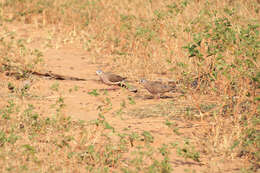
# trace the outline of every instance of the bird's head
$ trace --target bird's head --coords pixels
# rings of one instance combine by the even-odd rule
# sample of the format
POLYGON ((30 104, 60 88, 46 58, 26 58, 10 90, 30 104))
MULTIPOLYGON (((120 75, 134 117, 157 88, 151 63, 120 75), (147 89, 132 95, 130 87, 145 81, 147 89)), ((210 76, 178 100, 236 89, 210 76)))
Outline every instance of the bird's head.
POLYGON ((143 84, 148 81, 144 79, 140 79, 139 82, 139 83, 143 84))
POLYGON ((99 75, 103 74, 103 71, 102 70, 98 70, 97 69, 96 74, 99 75))

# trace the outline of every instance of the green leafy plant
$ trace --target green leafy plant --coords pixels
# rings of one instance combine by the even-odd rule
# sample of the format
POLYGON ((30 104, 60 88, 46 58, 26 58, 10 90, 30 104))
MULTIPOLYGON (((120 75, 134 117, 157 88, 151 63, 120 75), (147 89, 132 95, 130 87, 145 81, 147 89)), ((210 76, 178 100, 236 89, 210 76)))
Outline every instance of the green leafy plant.
POLYGON ((93 90, 90 92, 88 92, 89 95, 98 96, 99 94, 95 88, 94 90, 93 90))

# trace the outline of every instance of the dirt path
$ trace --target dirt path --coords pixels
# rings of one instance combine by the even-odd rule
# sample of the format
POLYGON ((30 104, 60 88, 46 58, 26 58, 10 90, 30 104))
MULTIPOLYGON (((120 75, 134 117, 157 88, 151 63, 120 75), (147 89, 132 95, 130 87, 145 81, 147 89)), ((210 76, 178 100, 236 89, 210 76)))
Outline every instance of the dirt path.
MULTIPOLYGON (((98 76, 94 73, 98 69, 107 70, 109 65, 107 61, 103 63, 93 63, 93 57, 82 49, 71 46, 66 48, 54 49, 50 49, 45 52, 43 57, 45 64, 44 69, 58 74, 77 77, 86 79, 86 81, 78 81, 62 80, 64 81, 51 80, 47 78, 35 76, 30 91, 31 95, 25 98, 23 103, 37 105, 37 108, 41 115, 51 115, 56 113, 56 107, 52 107, 61 97, 66 106, 63 110, 65 114, 76 120, 80 119, 85 121, 94 120, 98 118, 99 113, 105 116, 106 120, 118 131, 122 132, 126 129, 132 132, 140 132, 147 131, 154 135, 154 139, 153 146, 160 146, 165 143, 183 141, 188 138, 191 141, 198 141, 200 132, 203 132, 204 127, 210 125, 206 122, 190 121, 186 121, 180 118, 180 108, 185 106, 184 101, 187 97, 182 97, 178 94, 169 93, 167 96, 171 96, 171 98, 157 100, 144 98, 149 93, 136 83, 134 83, 138 88, 138 93, 132 93, 125 89, 112 90, 106 91, 109 87, 100 82, 98 76), (166 119, 173 121, 176 127, 176 132, 165 124, 166 119), (91 93, 94 89, 99 95, 95 96, 91 93)), ((200 163, 196 162, 191 159, 185 159, 174 152, 171 158, 171 162, 175 172, 225 172, 234 172, 238 171, 242 163, 238 160, 231 161, 219 160, 213 157, 209 158, 203 151, 203 145, 197 148, 200 152, 200 163)), ((21 82, 14 79, 1 75, 4 81, 1 85, 2 94, 2 98, 4 98, 5 93, 9 92, 6 86, 10 80, 19 86, 21 82)))
MULTIPOLYGON (((44 79, 37 79, 33 86, 33 91, 37 95, 41 95, 43 99, 37 100, 33 99, 34 104, 37 103, 42 111, 43 115, 49 112, 44 112, 58 99, 60 95, 64 98, 64 102, 66 106, 64 110, 66 114, 70 116, 74 119, 79 119, 87 121, 97 119, 100 112, 102 112, 108 122, 119 131, 123 132, 126 127, 129 131, 140 133, 144 131, 150 132, 154 137, 154 141, 153 145, 158 147, 165 143, 181 141, 188 138, 192 141, 200 131, 203 132, 203 126, 207 126, 207 122, 199 122, 185 121, 178 117, 177 108, 184 103, 182 98, 175 94, 166 94, 174 98, 156 100, 152 99, 146 99, 148 92, 144 90, 141 86, 135 83, 138 88, 138 93, 132 93, 125 89, 111 90, 106 91, 103 89, 112 88, 100 82, 98 77, 95 73, 96 69, 104 68, 105 64, 94 64, 88 59, 88 55, 83 50, 75 49, 61 49, 59 50, 50 50, 45 53, 44 59, 46 63, 46 67, 53 72, 59 74, 78 77, 87 79, 87 81, 59 81, 44 79), (165 123, 165 119, 173 120, 178 128, 179 136, 171 130, 165 123), (58 82, 59 88, 57 92, 49 89, 58 82), (96 89, 99 96, 92 96, 88 93, 96 89), (174 115, 172 109, 176 109, 176 115, 174 115), (121 107, 124 102, 126 107, 121 107), (132 102, 128 99, 131 98, 132 102)), ((217 158, 209 158, 200 151, 201 163, 178 156, 175 152, 171 160, 175 172, 188 172, 194 170, 197 172, 235 172, 241 165, 237 159, 233 164, 228 164, 223 160, 217 160, 217 158)), ((204 149, 198 148, 202 151, 204 149)))

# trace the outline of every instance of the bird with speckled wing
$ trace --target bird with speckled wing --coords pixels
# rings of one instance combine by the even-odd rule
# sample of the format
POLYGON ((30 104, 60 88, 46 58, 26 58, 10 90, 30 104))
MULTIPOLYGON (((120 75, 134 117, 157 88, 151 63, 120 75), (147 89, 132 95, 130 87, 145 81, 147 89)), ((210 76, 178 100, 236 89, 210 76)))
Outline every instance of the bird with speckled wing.
POLYGON ((176 87, 176 85, 175 84, 171 86, 161 83, 163 82, 157 81, 148 81, 144 79, 141 79, 140 82, 144 87, 146 89, 156 98, 159 99, 163 94, 167 92, 174 91, 176 87))

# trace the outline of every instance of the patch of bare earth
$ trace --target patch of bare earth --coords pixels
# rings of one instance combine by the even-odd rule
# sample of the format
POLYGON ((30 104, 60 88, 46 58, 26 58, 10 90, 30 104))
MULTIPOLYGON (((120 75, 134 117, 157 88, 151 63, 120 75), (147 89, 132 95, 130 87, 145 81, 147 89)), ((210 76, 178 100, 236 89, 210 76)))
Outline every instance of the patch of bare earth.
MULTIPOLYGON (((203 119, 202 120, 198 112, 198 117, 191 118, 187 109, 191 109, 192 102, 188 94, 174 93, 167 93, 167 97, 159 100, 147 98, 148 92, 136 82, 139 78, 131 77, 129 79, 133 85, 137 86, 139 92, 133 93, 123 88, 112 90, 105 90, 111 87, 100 82, 98 77, 94 72, 99 69, 108 70, 112 70, 113 63, 101 57, 94 57, 79 46, 70 44, 65 47, 43 49, 43 55, 44 65, 40 71, 50 71, 57 74, 87 79, 84 81, 62 80, 51 79, 47 77, 33 76, 32 84, 28 95, 19 98, 7 88, 9 81, 17 86, 21 85, 23 81, 14 79, 13 77, 0 74, 1 80, 0 91, 1 97, 0 106, 6 105, 6 100, 12 97, 18 102, 23 102, 24 105, 31 104, 35 106, 38 113, 42 116, 55 114, 56 110, 52 107, 61 97, 64 101, 65 106, 62 112, 74 120, 83 120, 88 121, 97 119, 100 112, 106 119, 119 133, 141 133, 145 131, 150 132, 154 139, 151 145, 155 147, 159 147, 163 144, 176 143, 182 144, 186 140, 193 144, 200 155, 199 162, 193 160, 189 158, 185 158, 177 154, 177 152, 172 152, 169 159, 174 172, 182 173, 183 172, 239 172, 240 168, 247 164, 242 162, 237 157, 233 158, 222 156, 214 155, 205 150, 205 142, 208 128, 215 125, 203 119), (173 128, 166 125, 166 120, 174 123, 173 128), (94 90, 100 95, 96 96, 90 93, 94 90)), ((34 34, 32 45, 36 47, 44 37, 41 33, 36 30, 32 30, 34 34)), ((114 72, 123 76, 126 74, 122 71, 117 71, 115 68, 114 72)), ((125 154, 126 159, 131 157, 131 150, 125 154)), ((138 143, 132 143, 133 147, 138 145, 138 143)), ((25 33, 29 32, 25 27, 25 33)))

